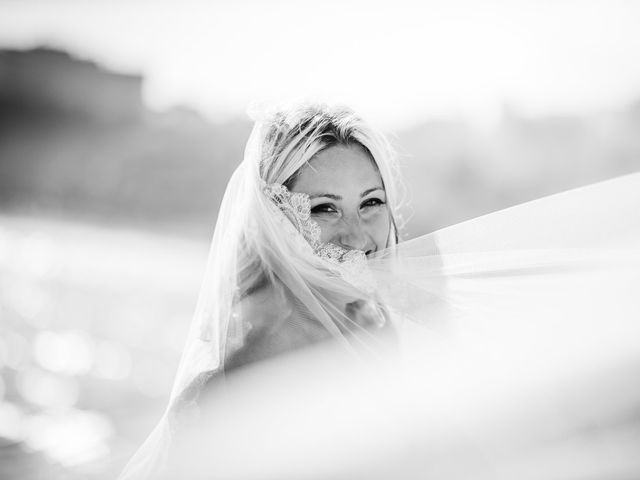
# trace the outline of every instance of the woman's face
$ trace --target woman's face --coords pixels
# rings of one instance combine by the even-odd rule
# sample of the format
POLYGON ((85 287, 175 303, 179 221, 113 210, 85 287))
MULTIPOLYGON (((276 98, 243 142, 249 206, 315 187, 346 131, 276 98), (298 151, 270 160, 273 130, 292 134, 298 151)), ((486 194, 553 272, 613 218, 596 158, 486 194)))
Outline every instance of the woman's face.
POLYGON ((358 249, 368 254, 386 248, 390 227, 390 215, 383 183, 376 165, 367 152, 359 145, 344 146, 336 145, 321 152, 300 170, 289 191, 308 194, 311 202, 311 217, 321 228, 321 242, 335 244, 347 249, 358 249))

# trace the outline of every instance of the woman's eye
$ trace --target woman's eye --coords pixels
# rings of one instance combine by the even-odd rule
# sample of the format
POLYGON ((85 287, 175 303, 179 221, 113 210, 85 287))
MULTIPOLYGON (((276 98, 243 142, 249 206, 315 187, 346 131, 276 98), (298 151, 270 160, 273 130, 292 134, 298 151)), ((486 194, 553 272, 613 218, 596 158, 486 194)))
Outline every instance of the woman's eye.
POLYGON ((373 207, 380 206, 385 204, 385 202, 380 199, 376 198, 371 198, 362 203, 361 208, 373 207))
POLYGON ((332 213, 336 212, 336 209, 330 204, 319 204, 311 209, 311 213, 314 214, 328 213, 332 213))

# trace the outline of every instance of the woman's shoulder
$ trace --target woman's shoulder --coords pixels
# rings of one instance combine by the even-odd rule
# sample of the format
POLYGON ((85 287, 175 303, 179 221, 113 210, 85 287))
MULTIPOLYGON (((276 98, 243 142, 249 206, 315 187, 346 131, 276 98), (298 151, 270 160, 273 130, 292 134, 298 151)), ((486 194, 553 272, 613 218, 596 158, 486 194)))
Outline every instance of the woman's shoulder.
POLYGON ((328 337, 328 331, 311 314, 291 299, 284 288, 272 285, 268 285, 254 291, 242 299, 236 306, 236 320, 244 325, 241 330, 243 337, 239 347, 235 351, 229 352, 225 360, 225 370, 228 371, 250 363, 263 360, 316 343, 328 337))
POLYGON ((258 331, 264 333, 275 330, 285 322, 286 318, 290 316, 293 310, 290 302, 282 289, 272 283, 267 283, 252 291, 237 302, 234 308, 234 317, 243 324, 243 330, 248 331, 258 331))

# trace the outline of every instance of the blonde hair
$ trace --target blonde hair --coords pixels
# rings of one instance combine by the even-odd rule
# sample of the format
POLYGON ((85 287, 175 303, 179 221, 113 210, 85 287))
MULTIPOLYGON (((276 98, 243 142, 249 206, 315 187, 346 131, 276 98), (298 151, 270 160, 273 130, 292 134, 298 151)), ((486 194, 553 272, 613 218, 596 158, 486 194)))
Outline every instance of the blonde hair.
POLYGON ((292 106, 283 107, 273 110, 260 120, 262 127, 262 140, 259 171, 260 178, 268 184, 277 183, 290 187, 300 170, 319 153, 333 146, 340 145, 345 146, 358 145, 366 151, 374 162, 381 176, 386 193, 391 221, 390 241, 397 243, 399 224, 402 186, 395 155, 387 139, 365 122, 350 109, 343 106, 331 106, 319 103, 299 103, 292 106))

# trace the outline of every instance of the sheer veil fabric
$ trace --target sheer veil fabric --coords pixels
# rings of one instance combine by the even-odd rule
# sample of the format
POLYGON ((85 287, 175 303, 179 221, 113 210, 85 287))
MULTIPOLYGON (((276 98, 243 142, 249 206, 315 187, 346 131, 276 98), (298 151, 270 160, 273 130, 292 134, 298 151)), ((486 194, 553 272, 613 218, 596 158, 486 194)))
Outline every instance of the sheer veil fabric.
POLYGON ((230 179, 220 208, 201 291, 166 412, 154 430, 120 475, 121 480, 154 478, 162 469, 184 412, 196 405, 199 392, 212 378, 223 383, 225 370, 325 341, 339 344, 354 361, 369 361, 387 348, 390 337, 397 338, 397 350, 420 351, 434 337, 451 349, 481 351, 500 345, 501 358, 534 359, 547 349, 558 370, 630 356, 640 341, 640 174, 634 174, 534 201, 471 220, 398 245, 390 239, 388 248, 366 259, 360 252, 345 252, 317 242, 304 198, 297 202, 274 196, 271 182, 260 177, 262 127, 258 122, 247 145, 244 160, 230 179))

